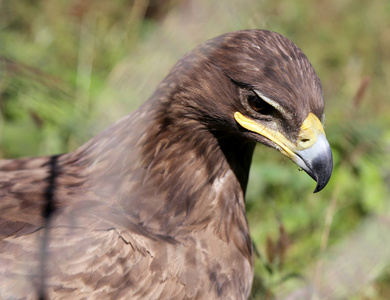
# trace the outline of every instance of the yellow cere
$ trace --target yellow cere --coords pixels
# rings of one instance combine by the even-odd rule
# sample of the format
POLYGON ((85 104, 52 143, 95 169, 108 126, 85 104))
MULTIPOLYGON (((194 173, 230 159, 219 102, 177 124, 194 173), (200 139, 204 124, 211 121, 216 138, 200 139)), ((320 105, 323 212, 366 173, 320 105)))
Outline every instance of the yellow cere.
POLYGON ((300 130, 300 132, 298 136, 299 145, 298 146, 298 150, 301 150, 309 148, 315 143, 319 135, 323 134, 324 136, 325 134, 324 129, 322 124, 318 118, 312 113, 309 113, 309 114, 302 124, 300 130))

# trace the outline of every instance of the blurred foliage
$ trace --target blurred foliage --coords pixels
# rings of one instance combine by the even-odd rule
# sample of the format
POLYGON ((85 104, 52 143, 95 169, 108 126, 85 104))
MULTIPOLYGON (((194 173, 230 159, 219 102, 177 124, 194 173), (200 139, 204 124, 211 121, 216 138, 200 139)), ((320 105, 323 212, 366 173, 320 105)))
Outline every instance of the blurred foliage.
MULTIPOLYGON (((325 0, 321 1, 297 0, 288 1, 276 0, 183 1, 177 0, 76 0, 70 1, 32 0, 4 1, 0 3, 0 157, 5 158, 59 153, 73 150, 112 122, 134 109, 147 98, 177 59, 200 42, 224 32, 247 28, 263 28, 279 32, 294 41, 307 55, 322 80, 326 102, 326 130, 334 155, 334 173, 327 187, 318 194, 310 194, 315 185, 309 177, 275 151, 259 146, 255 153, 247 195, 247 207, 252 236, 258 254, 252 299, 271 299, 277 296, 280 289, 286 285, 293 290, 318 277, 321 258, 329 249, 347 239, 364 220, 372 216, 389 216, 388 196, 390 177, 389 152, 390 140, 388 87, 390 83, 390 2, 383 0, 325 0)), ((350 295, 350 299, 390 299, 390 276, 389 269, 385 267, 357 292, 350 295)), ((390 265, 390 261, 383 261, 383 266, 390 265)))

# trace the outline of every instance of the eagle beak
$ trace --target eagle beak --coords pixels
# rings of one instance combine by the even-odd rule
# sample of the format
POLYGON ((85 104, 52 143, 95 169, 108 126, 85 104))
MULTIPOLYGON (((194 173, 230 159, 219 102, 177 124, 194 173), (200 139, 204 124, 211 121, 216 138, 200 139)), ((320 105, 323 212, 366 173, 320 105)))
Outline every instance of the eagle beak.
POLYGON ((331 149, 325 135, 319 135, 315 143, 309 148, 303 150, 299 150, 295 152, 297 156, 294 161, 299 166, 309 174, 317 183, 314 193, 321 191, 327 184, 331 176, 332 171, 333 167, 333 161, 331 149))
POLYGON ((333 161, 331 149, 326 137, 322 124, 314 114, 310 113, 304 121, 301 126, 296 143, 293 143, 289 140, 279 131, 267 127, 245 116, 237 111, 234 116, 236 121, 243 127, 249 130, 257 133, 267 138, 273 142, 278 146, 278 150, 288 157, 311 176, 317 183, 314 193, 318 192, 324 188, 330 179, 333 167, 333 161))

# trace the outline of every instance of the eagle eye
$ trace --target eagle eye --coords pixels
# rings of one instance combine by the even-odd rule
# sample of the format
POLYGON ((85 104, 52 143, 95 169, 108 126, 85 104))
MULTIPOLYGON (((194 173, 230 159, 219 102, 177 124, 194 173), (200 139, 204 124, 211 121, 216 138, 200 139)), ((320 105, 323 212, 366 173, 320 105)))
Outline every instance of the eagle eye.
POLYGON ((255 93, 248 96, 248 103, 250 106, 254 111, 263 115, 272 115, 275 109, 274 107, 265 101, 260 97, 256 94, 255 93))

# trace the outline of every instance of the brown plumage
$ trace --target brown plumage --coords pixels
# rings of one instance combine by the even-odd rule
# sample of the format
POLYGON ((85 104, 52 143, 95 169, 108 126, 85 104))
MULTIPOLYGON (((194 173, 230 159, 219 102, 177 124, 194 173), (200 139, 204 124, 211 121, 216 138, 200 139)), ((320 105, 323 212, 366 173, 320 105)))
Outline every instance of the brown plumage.
POLYGON ((292 159, 318 181, 317 190, 323 189, 329 179, 332 167, 331 153, 318 118, 322 120, 324 105, 320 81, 305 55, 290 41, 276 33, 258 30, 245 30, 226 34, 206 42, 184 56, 175 66, 150 98, 140 108, 111 126, 75 151, 67 154, 49 157, 0 161, 0 297, 14 299, 143 299, 245 299, 249 295, 253 274, 253 252, 245 212, 244 197, 253 150, 256 142, 275 148, 292 159))

